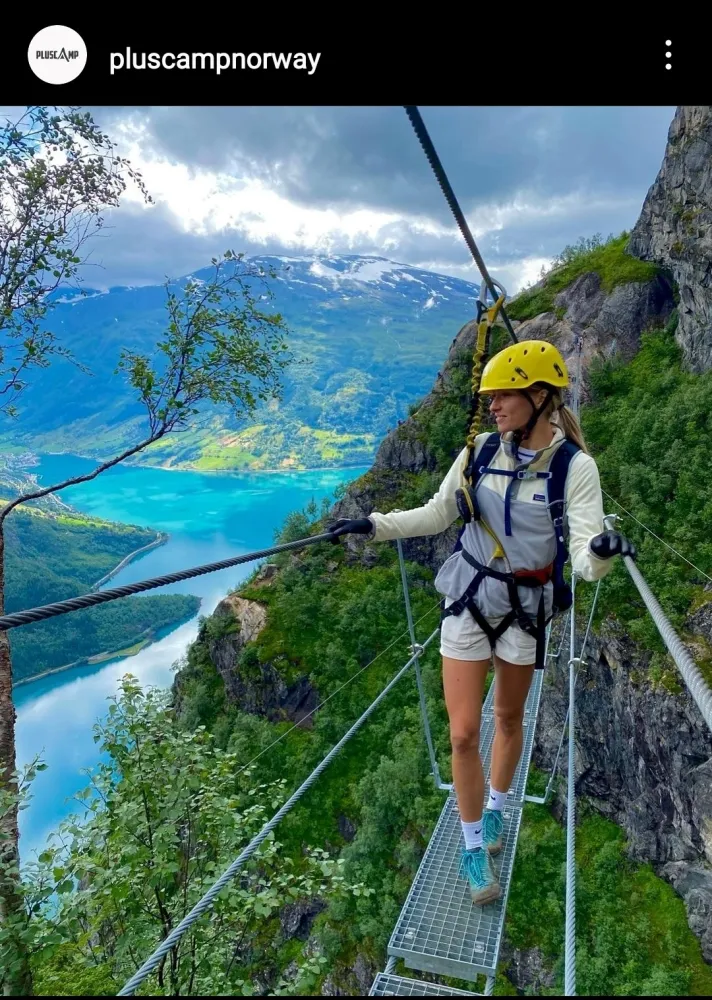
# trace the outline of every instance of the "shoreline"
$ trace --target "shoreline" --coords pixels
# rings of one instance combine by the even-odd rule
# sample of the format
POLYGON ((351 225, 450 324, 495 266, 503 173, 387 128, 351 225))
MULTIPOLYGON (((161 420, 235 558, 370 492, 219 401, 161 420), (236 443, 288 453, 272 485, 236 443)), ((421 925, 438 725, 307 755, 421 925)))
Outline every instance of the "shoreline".
POLYGON ((106 651, 66 664, 51 668, 36 674, 13 681, 13 688, 28 684, 49 676, 64 672, 75 667, 94 666, 98 663, 120 656, 130 656, 135 655, 152 642, 154 637, 154 630, 150 629, 140 634, 134 644, 114 651, 106 651), (147 632, 152 633, 147 636, 147 632))
POLYGON ((166 543, 169 539, 169 534, 161 531, 157 531, 157 538, 151 542, 133 551, 121 560, 117 565, 98 581, 94 583, 90 586, 90 592, 95 591, 103 584, 112 578, 122 569, 127 565, 139 554, 160 546, 166 543))
MULTIPOLYGON (((13 681, 12 688, 32 683, 43 678, 64 672, 76 667, 91 667, 116 658, 134 656, 157 640, 158 632, 165 627, 171 630, 177 628, 191 620, 194 615, 163 626, 157 629, 149 628, 140 633, 133 644, 115 650, 105 651, 62 665, 13 681)), ((200 604, 198 608, 196 615, 200 610, 200 604)))
MULTIPOLYGON (((232 475, 237 476, 269 474, 338 472, 367 467, 370 468, 375 460, 375 456, 370 462, 355 465, 300 468, 285 467, 281 468, 262 468, 256 469, 247 467, 238 469, 201 469, 193 467, 181 467, 144 463, 122 463, 116 467, 139 469, 150 469, 174 472, 190 472, 202 474, 232 475)), ((74 452, 63 452, 48 451, 40 453, 53 456, 70 455, 100 464, 108 459, 74 452)))

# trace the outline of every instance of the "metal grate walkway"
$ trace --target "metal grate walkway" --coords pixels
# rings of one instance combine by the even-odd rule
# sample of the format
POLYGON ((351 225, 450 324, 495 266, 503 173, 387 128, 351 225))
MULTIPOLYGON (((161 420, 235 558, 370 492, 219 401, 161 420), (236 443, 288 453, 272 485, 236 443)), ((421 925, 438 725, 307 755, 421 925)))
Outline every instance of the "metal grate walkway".
MULTIPOLYGON (((492 859, 503 891, 500 899, 483 907, 473 905, 467 884, 459 875, 460 856, 463 843, 459 815, 454 790, 450 792, 392 934, 388 947, 388 956, 402 959, 407 968, 472 981, 480 975, 494 977, 496 973, 528 775, 541 696, 544 670, 535 672, 525 708, 523 749, 503 814, 504 822, 502 851, 492 859)), ((479 995, 381 973, 375 980, 370 995, 479 995)), ((489 791, 490 768, 495 719, 493 682, 483 705, 480 739, 480 750, 485 776, 485 796, 489 791)))
POLYGON ((431 983, 408 979, 380 972, 376 979, 369 995, 374 996, 388 996, 392 995, 415 996, 444 996, 448 995, 479 996, 484 995, 449 988, 436 983, 431 983))

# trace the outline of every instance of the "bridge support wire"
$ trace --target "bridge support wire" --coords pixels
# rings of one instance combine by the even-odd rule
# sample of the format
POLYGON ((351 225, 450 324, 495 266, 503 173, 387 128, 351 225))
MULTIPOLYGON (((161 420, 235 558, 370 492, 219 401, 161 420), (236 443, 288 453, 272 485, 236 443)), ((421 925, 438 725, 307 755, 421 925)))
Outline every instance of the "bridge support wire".
MULTIPOLYGON (((204 895, 193 908, 171 932, 117 994, 123 996, 132 995, 135 990, 159 964, 161 960, 180 939, 185 932, 210 906, 225 886, 253 854, 270 833, 321 774, 346 743, 360 728, 384 698, 407 671, 417 658, 414 654, 392 679, 348 731, 311 773, 274 816, 269 820, 212 887, 204 895)), ((424 650, 439 633, 439 626, 421 645, 424 650)))
POLYGON ((411 641, 410 652, 414 655, 416 679, 419 695, 421 712, 426 740, 430 758, 432 774, 437 787, 442 790, 449 790, 451 786, 442 782, 435 753, 427 710, 419 660, 423 647, 416 642, 405 563, 401 539, 397 538, 397 544, 404 598, 411 641))
MULTIPOLYGON (((624 555, 623 561, 645 604, 669 652, 681 673, 687 687, 711 732, 712 730, 712 692, 704 677, 670 623, 632 558, 624 555)), ((604 518, 607 527, 613 527, 619 515, 611 514, 604 518)))
MULTIPOLYGON (((543 796, 525 795, 525 801, 540 805, 546 804, 552 789, 556 774, 570 715, 570 708, 567 708, 566 716, 562 727, 559 745, 547 786, 543 796)), ((598 580, 584 638, 578 658, 579 668, 585 663, 585 651, 590 631, 602 580, 598 580)), ((558 652, 549 655, 557 661, 562 651, 570 620, 570 613, 563 621, 561 641, 558 652)), ((578 676, 578 668, 574 682, 576 683, 578 676)))
POLYGON ((569 705, 569 743, 568 766, 567 823, 566 899, 565 944, 565 996, 576 996, 575 945, 575 757, 575 691, 576 676, 574 670, 580 661, 575 655, 575 593, 576 577, 575 572, 572 576, 572 589, 573 599, 570 611, 569 705))

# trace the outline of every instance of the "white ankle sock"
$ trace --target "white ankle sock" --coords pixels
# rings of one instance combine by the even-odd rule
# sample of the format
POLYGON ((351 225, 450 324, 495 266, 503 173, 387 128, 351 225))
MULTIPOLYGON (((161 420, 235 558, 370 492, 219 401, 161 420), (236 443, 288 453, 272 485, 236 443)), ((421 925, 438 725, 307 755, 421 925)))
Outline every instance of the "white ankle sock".
POLYGON ((481 819, 473 822, 465 822, 461 820, 461 824, 465 842, 465 846, 467 850, 483 846, 483 823, 481 819))
POLYGON ((487 804, 487 808, 491 810, 502 811, 507 798, 508 792, 499 792, 492 788, 490 788, 488 803, 487 804))

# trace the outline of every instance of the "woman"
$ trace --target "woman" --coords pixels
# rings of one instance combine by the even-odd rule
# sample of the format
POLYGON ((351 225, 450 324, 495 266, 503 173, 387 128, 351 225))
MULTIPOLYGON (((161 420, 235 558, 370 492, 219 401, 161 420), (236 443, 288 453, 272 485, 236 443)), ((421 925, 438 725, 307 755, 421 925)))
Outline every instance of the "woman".
POLYGON ((562 477, 546 475, 566 457, 569 471, 561 488, 572 568, 581 580, 594 581, 608 574, 614 554, 635 555, 634 547, 618 533, 604 530, 602 499, 597 465, 588 452, 576 416, 562 403, 561 390, 569 384, 565 362, 557 349, 545 341, 523 341, 496 354, 484 368, 479 392, 491 396, 489 409, 497 424, 497 435, 478 434, 471 462, 467 447, 459 454, 434 497, 420 508, 353 520, 341 519, 329 528, 337 536, 350 532, 366 534, 375 541, 440 533, 462 515, 466 523, 455 550, 436 574, 435 587, 444 596, 441 629, 442 678, 450 729, 453 778, 464 840, 460 872, 469 882, 473 902, 482 905, 498 898, 502 893, 489 856, 502 850, 502 811, 522 751, 524 708, 535 668, 543 669, 542 632, 553 611, 566 607, 566 583, 554 570, 557 554, 557 526, 549 509, 551 484, 562 477), (496 732, 492 749, 489 799, 485 807, 483 770, 479 754, 479 734, 484 685, 494 655, 496 732), (466 466, 477 482, 469 492, 461 477, 466 466))

